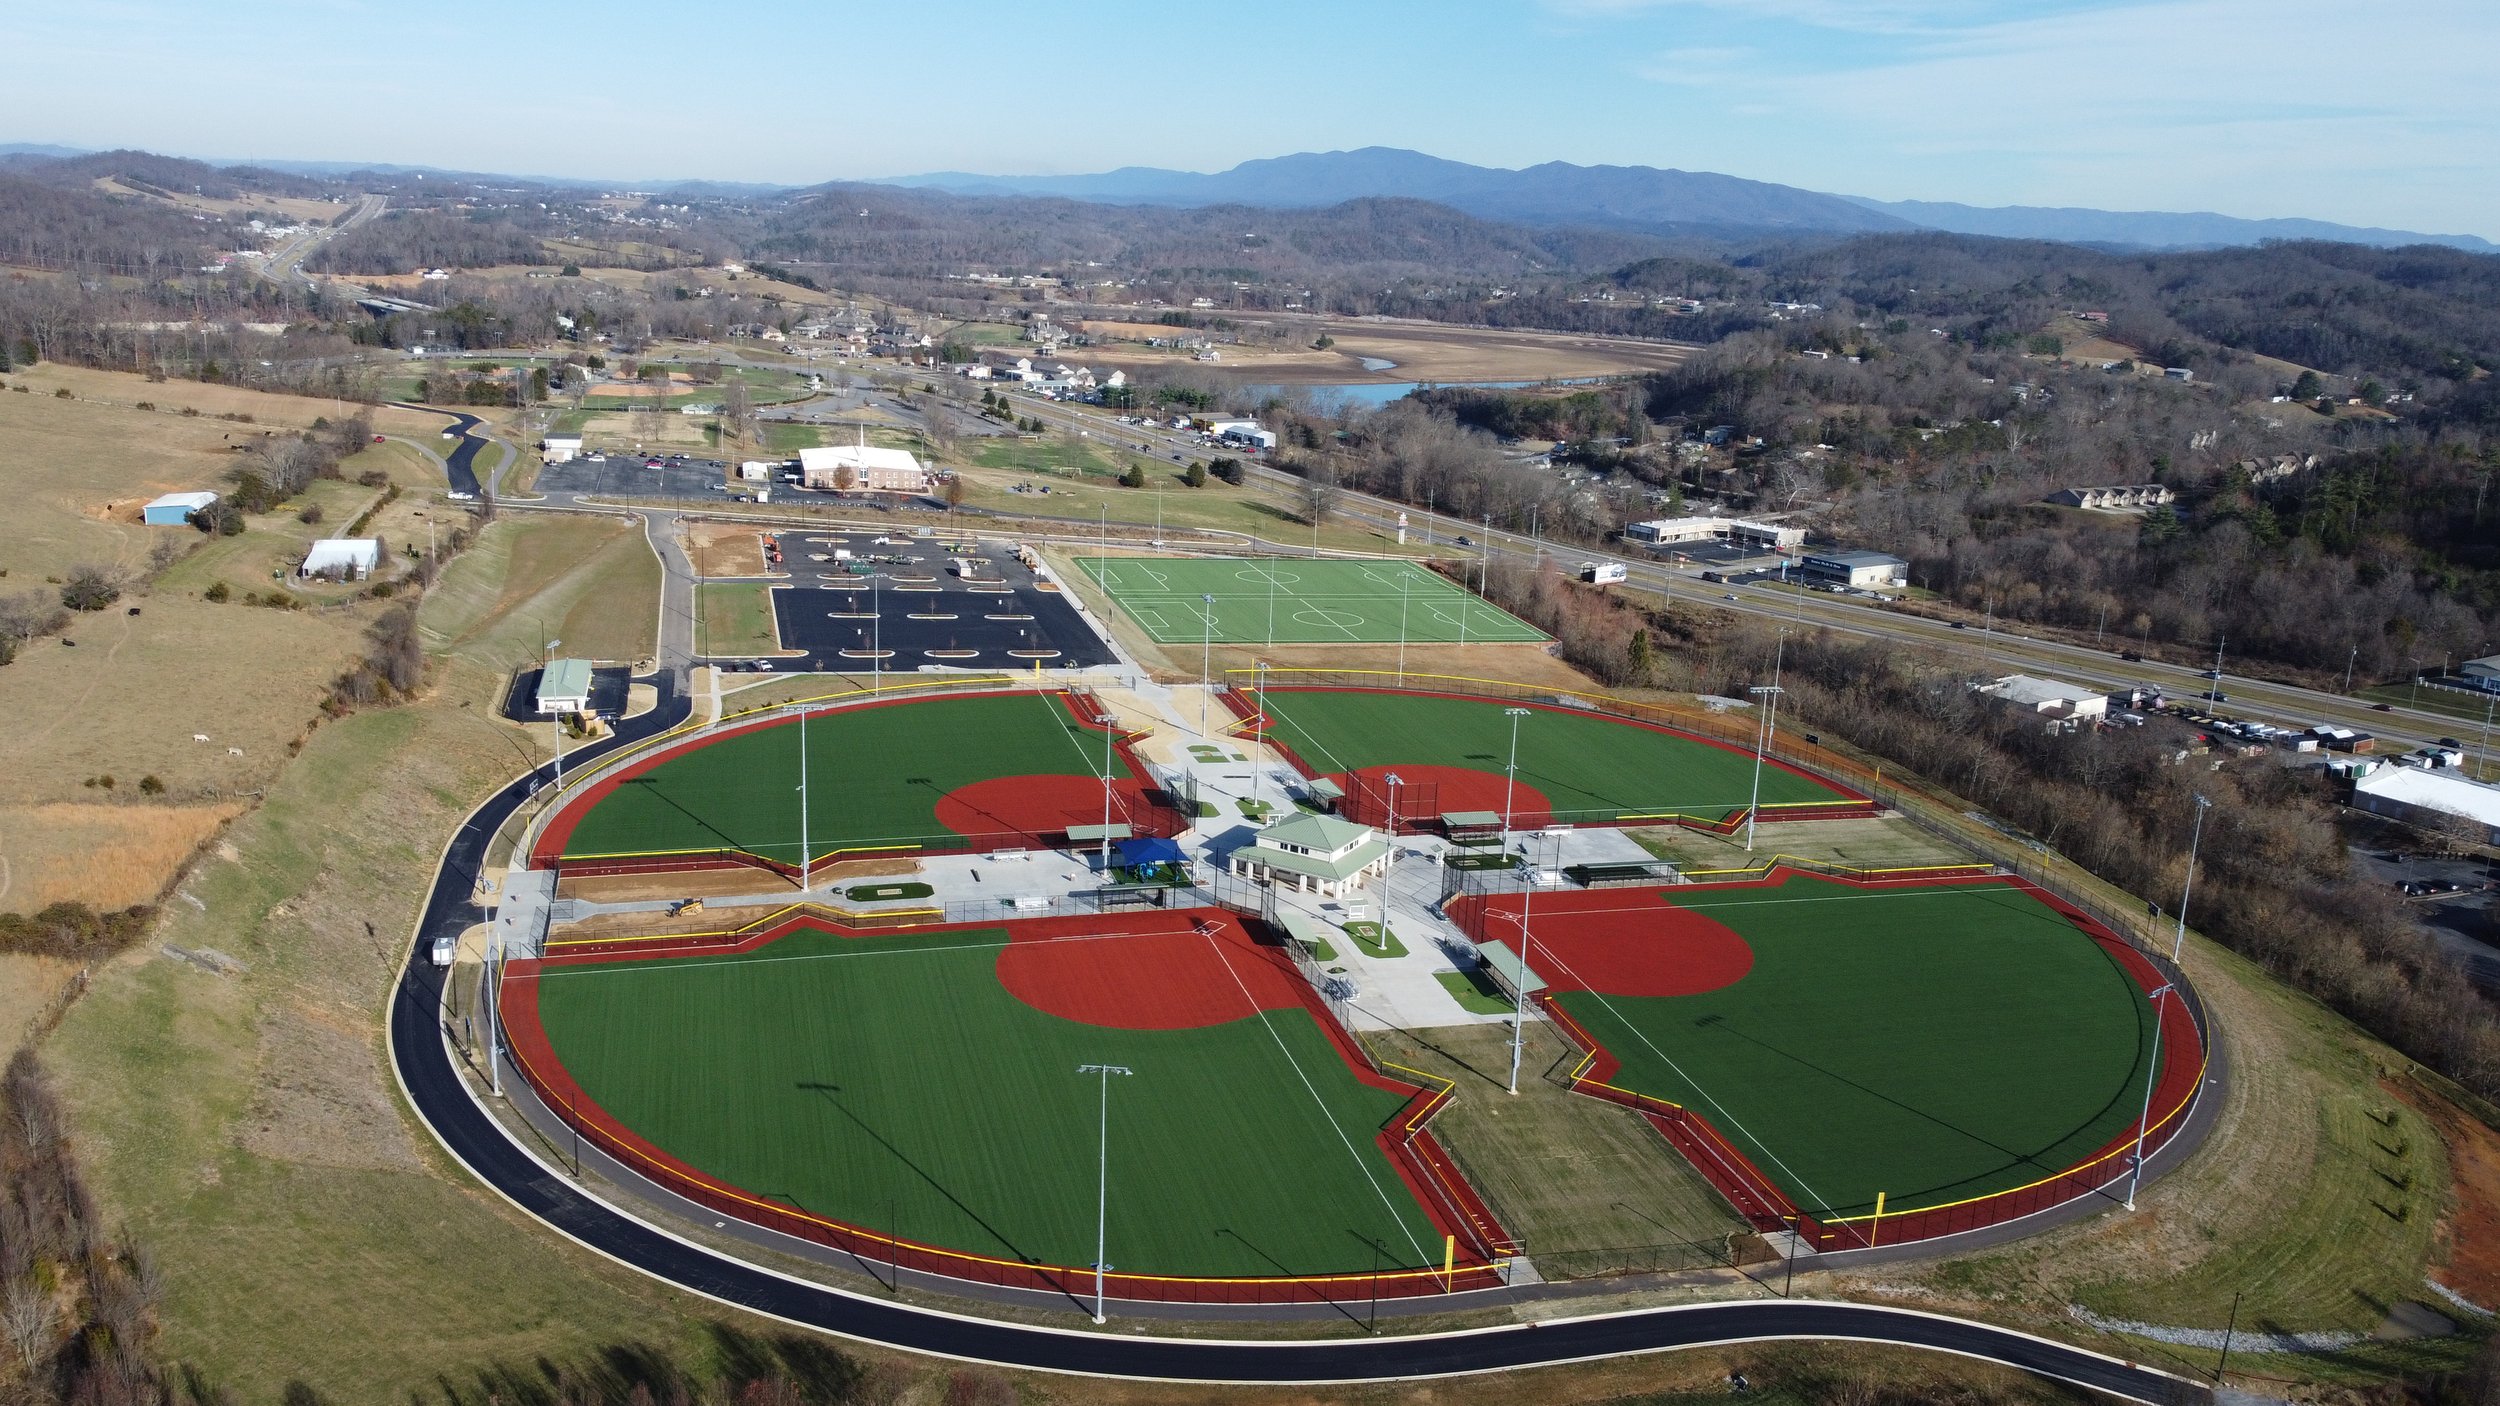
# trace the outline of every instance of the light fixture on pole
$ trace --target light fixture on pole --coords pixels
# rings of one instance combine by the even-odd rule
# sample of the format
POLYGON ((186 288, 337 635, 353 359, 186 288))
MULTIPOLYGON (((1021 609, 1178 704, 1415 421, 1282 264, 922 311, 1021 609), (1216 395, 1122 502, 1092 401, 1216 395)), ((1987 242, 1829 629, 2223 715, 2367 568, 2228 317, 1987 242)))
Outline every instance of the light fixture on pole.
MULTIPOLYGON (((2174 975, 2149 997, 2153 1013, 2153 1037, 2143 1107, 2139 1117, 2125 1207, 2132 1212, 2136 1207, 2136 1198, 2142 1175, 2150 1114, 2161 1065, 2164 999, 2172 996, 2178 977, 2174 975)), ((2190 853, 2175 930, 2171 961, 2174 974, 2183 948, 2186 920, 2201 840, 2201 827, 2206 812, 2213 805, 2205 795, 2195 795, 2195 814, 2190 853)))
POLYGON ((1752 686, 1748 691, 1758 698, 1768 697, 1769 702, 1758 720, 1756 756, 1752 784, 1752 793, 1747 810, 1746 848, 1749 853, 1754 848, 1755 826, 1758 817, 1761 774, 1765 755, 1775 724, 1777 699, 1784 690, 1778 682, 1784 662, 1784 633, 1775 650, 1774 684, 1765 686, 1752 686))
POLYGON ((1114 1074, 1126 1076, 1135 1074, 1133 1069, 1121 1065, 1094 1063, 1077 1066, 1078 1074, 1098 1074, 1101 1087, 1098 1144, 1098 1223, 1097 1254, 1095 1259, 1096 1299, 1093 1320, 1097 1325, 1105 1323, 1105 1276, 1107 1269, 1107 1153, 1108 1078, 1114 1074))
MULTIPOLYGON (((1521 707, 1508 707, 1504 711, 1511 724, 1510 750, 1505 770, 1505 797, 1502 818, 1502 844, 1505 858, 1509 856, 1514 820, 1513 810, 1519 726, 1522 719, 1530 715, 1531 710, 1521 707)), ((1515 991, 1511 1072, 1508 1092, 1516 1094, 1524 1040, 1524 1009, 1525 958, 1523 954, 1519 991, 1515 991)), ((1520 925, 1523 950, 1526 945, 1525 901, 1520 925)), ((1531 865, 1530 882, 1532 889, 1534 873, 1531 865)))

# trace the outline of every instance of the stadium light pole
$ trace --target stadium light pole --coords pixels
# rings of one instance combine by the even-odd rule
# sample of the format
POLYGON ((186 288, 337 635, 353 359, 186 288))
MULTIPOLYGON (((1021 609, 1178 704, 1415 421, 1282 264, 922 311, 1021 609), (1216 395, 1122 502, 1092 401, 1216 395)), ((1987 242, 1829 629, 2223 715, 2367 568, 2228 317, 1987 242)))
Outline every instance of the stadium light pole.
MULTIPOLYGON (((560 791, 562 782, 564 759, 564 729, 560 716, 555 725, 555 756, 553 786, 560 791)), ((559 639, 550 639, 542 652, 541 684, 543 684, 549 653, 563 642, 559 639)))
POLYGON ((1097 1256, 1094 1264, 1096 1283, 1096 1300, 1093 1320, 1096 1325, 1105 1324, 1105 1275, 1107 1268, 1107 1145, 1108 1079, 1112 1074, 1134 1075, 1134 1070, 1126 1066, 1096 1063, 1077 1066, 1078 1074, 1098 1074, 1101 1087, 1098 1144, 1098 1223, 1097 1256))
POLYGON ((798 785, 801 837, 799 864, 800 890, 804 893, 809 891, 811 878, 809 831, 808 756, 805 722, 807 714, 802 706, 798 719, 800 776, 798 785))
POLYGON ((1113 784, 1112 777, 1115 731, 1106 708, 1104 721, 1105 743, 1103 766, 1103 834, 1101 838, 1099 859, 1103 873, 1108 876, 1110 841, 1109 832, 1113 802, 1113 784))
POLYGON ((1212 593, 1202 593, 1202 707, 1201 736, 1205 739, 1209 734, 1211 723, 1211 643, 1215 598, 1212 593))
POLYGON ((1757 697, 1768 696, 1769 704, 1758 721, 1756 758, 1752 784, 1752 793, 1747 812, 1746 848, 1749 853, 1754 849, 1755 826, 1758 816, 1760 783, 1764 757, 1775 722, 1777 699, 1784 690, 1779 683, 1784 662, 1784 633, 1779 639, 1775 652, 1774 684, 1766 686, 1753 686, 1747 691, 1757 697))
POLYGON ((1505 772, 1505 797, 1503 811, 1503 846, 1507 855, 1514 825, 1513 816, 1513 801, 1515 794, 1515 778, 1519 725, 1521 720, 1530 715, 1530 710, 1523 707, 1508 707, 1504 711, 1511 721, 1509 755, 1505 772))
POLYGON ((1385 775, 1384 779, 1388 793, 1388 820, 1387 829, 1389 841, 1388 863, 1384 865, 1383 881, 1384 901, 1384 926, 1386 920, 1387 892, 1389 877, 1394 865, 1398 819, 1398 795, 1400 787, 1404 784, 1400 776, 1393 772, 1385 775))
MULTIPOLYGON (((2160 1070, 2163 1028, 2162 1000, 2172 994, 2177 980, 2174 976, 2154 992, 2151 1002, 2154 1016, 2151 1055, 2142 1110, 2139 1117, 2125 1206, 2130 1212, 2134 1210, 2141 1180, 2150 1112, 2160 1070)), ((2185 925, 2200 844, 2202 820, 2212 804, 2205 795, 2196 794, 2191 848, 2175 930, 2172 962, 2174 973, 2184 942, 2185 925)))
POLYGON ((1403 668, 1408 625, 1408 579, 1405 573, 1407 568, 1401 567, 1399 579, 1400 591, 1400 629, 1396 668, 1398 687, 1403 688, 1403 668))
POLYGON ((1538 872, 1534 856, 1530 854, 1527 879, 1522 895, 1522 909, 1516 924, 1519 937, 1518 974, 1514 984, 1514 1001, 1511 1058, 1508 1092, 1516 1096, 1524 1051, 1525 993, 1531 969, 1529 963, 1533 940, 1530 925, 1533 897, 1538 872))

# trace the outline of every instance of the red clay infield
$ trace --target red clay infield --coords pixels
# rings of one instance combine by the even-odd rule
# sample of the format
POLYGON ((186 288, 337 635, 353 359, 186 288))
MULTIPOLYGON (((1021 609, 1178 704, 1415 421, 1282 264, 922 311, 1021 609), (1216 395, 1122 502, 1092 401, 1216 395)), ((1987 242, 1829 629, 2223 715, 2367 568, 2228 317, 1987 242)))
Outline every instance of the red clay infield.
MULTIPOLYGON (((1528 964, 1557 991, 1584 990, 1619 996, 1680 996, 1706 993, 1731 985, 1749 973, 1754 957, 1749 945, 1732 930, 1707 916, 1661 901, 1642 889, 1622 889, 1537 895, 1528 918, 1534 941, 1528 964)), ((1483 933, 1517 948, 1516 922, 1521 896, 1505 894, 1484 898, 1488 911, 1483 933)))
MULTIPOLYGON (((1103 821, 1103 784, 1096 778, 1064 775, 1035 775, 983 779, 945 794, 933 807, 939 825, 969 839, 1007 835, 1040 838, 1057 835, 1074 825, 1100 825, 1103 821)), ((1146 810, 1145 784, 1129 777, 1116 777, 1112 787, 1116 797, 1112 820, 1119 823, 1146 810)))
POLYGON ((1168 930, 1093 935, 1069 924, 1019 924, 1010 928, 1011 941, 997 959, 996 977, 1007 990, 1030 1007, 1067 1020, 1110 1028, 1161 1030, 1196 1028, 1244 1019, 1264 1009, 1292 1009, 1302 1004, 1297 981, 1282 955, 1256 945, 1236 920, 1202 917, 1212 932, 1193 932, 1188 920, 1175 920, 1168 930))
MULTIPOLYGON (((1387 797, 1386 777, 1394 772, 1400 779, 1399 806, 1401 822, 1426 822, 1444 813, 1482 811, 1500 814, 1504 809, 1506 783, 1503 775, 1470 768, 1435 765, 1396 764, 1364 768, 1351 773, 1338 773, 1333 779, 1350 792, 1354 790, 1353 777, 1360 777, 1376 796, 1387 797)), ((1550 816, 1550 803, 1540 790, 1521 782, 1510 795, 1513 813, 1522 823, 1550 816)))

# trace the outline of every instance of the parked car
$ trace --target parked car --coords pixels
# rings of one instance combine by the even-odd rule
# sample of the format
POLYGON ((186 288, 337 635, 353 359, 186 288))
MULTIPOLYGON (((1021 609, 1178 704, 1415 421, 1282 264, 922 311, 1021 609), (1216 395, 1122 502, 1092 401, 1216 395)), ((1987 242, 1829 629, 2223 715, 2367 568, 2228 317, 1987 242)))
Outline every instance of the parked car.
POLYGON ((1732 593, 1723 594, 1722 600, 1731 603, 1739 603, 1739 597, 1732 593))
POLYGON ((2384 702, 2372 704, 2372 710, 2385 712, 2392 711, 2392 705, 2384 702))
POLYGON ((2143 657, 2140 653, 2132 651, 2121 651, 2118 657, 2127 662, 2142 662, 2143 657))
POLYGON ((438 938, 432 943, 429 956, 431 964, 438 968, 446 968, 452 965, 455 959, 457 947, 457 938, 447 935, 438 938))

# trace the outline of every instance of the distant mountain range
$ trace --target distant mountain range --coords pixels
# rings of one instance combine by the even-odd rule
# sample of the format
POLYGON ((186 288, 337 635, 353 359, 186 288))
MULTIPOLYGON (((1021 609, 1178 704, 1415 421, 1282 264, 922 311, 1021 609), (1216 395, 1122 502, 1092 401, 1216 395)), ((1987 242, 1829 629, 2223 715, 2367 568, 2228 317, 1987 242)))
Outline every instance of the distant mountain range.
MULTIPOLYGON (((1948 202, 1894 201, 1830 194, 1714 173, 1635 166, 1582 166, 1557 161, 1517 170, 1477 166, 1399 148, 1369 148, 1252 160, 1213 174, 1136 166, 1087 175, 1017 177, 945 171, 864 182, 979 197, 1055 197, 1091 203, 1188 208, 1233 204, 1269 208, 1321 208, 1373 197, 1433 202, 1483 219, 1541 228, 1585 228, 1657 235, 1750 236, 1768 232, 1836 236, 1928 230, 2001 238, 2034 239, 2118 249, 2173 250, 2253 245, 2268 240, 2316 240, 2384 247, 2429 243, 2481 254, 2500 253, 2500 243, 2469 235, 2425 233, 2292 218, 2248 219, 2211 213, 2119 212, 2063 207, 1978 207, 1948 202)), ((490 175, 381 163, 257 160, 251 168, 305 177, 428 176, 471 183, 518 182, 561 187, 649 190, 689 198, 769 198, 797 187, 691 179, 621 181, 541 176, 490 175)), ((97 155, 61 145, 0 144, 0 169, 26 170, 97 155)))
POLYGON ((893 178, 882 183, 975 195, 1046 195, 1095 202, 1188 206, 1230 203, 1269 207, 1323 206, 1366 196, 1415 198, 1440 203, 1480 217, 1540 226, 1581 225, 1664 233, 1777 230, 1841 235, 1919 229, 2119 247, 2170 249, 2248 245, 2271 239, 2314 239, 2382 246, 2429 243, 2481 253, 2500 253, 2500 245, 2475 236, 2430 234, 2293 219, 2252 220, 2207 213, 2125 212, 2039 207, 1985 208, 1938 202, 1889 202, 1834 195, 1725 175, 1646 167, 1584 167, 1556 161, 1520 170, 1481 167, 1400 149, 1377 147, 1248 161, 1223 172, 1202 173, 1135 167, 1090 175, 1012 178, 947 172, 893 178))

